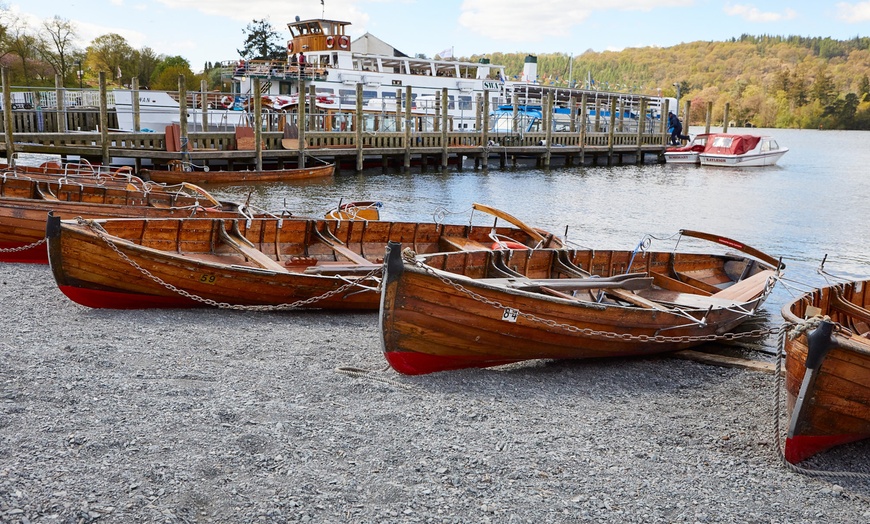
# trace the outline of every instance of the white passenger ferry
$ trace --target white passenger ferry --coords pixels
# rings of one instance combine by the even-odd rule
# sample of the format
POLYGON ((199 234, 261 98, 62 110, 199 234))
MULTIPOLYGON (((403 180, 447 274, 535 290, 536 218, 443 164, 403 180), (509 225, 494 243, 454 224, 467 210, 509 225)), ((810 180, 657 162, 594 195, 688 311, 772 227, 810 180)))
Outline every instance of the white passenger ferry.
MULTIPOLYGON (((227 107, 236 106, 252 95, 255 77, 260 79, 260 90, 265 106, 277 111, 295 111, 301 89, 308 97, 310 86, 314 86, 316 103, 308 112, 342 116, 335 118, 328 116, 318 128, 340 130, 356 110, 356 86, 362 84, 363 108, 367 115, 365 131, 390 130, 395 121, 389 115, 404 109, 406 87, 411 86, 411 106, 418 130, 425 130, 441 110, 441 91, 446 87, 448 116, 453 131, 480 131, 478 97, 488 96, 491 111, 516 100, 521 104, 541 104, 545 92, 554 94, 555 105, 569 114, 579 115, 578 107, 568 108, 571 97, 578 104, 583 90, 544 86, 538 83, 536 57, 527 55, 522 75, 509 81, 504 66, 490 63, 487 58, 474 63, 449 59, 427 59, 408 56, 368 33, 352 42, 348 34, 349 22, 324 19, 300 20, 287 23, 292 37, 287 46, 287 59, 267 61, 241 61, 225 64, 223 78, 232 82, 235 97, 226 100, 227 107), (373 129, 374 121, 379 122, 379 128, 373 129), (383 117, 374 118, 379 111, 383 117)), ((612 97, 618 97, 625 112, 637 114, 642 95, 586 90, 588 110, 596 108, 607 111, 612 97)), ((661 99, 646 97, 651 118, 660 118, 661 99)))

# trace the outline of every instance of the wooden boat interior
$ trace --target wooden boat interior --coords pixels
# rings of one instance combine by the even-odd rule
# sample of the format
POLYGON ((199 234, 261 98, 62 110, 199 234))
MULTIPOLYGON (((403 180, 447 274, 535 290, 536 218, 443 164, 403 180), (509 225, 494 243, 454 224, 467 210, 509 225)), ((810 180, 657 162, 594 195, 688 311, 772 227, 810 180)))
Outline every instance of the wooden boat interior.
POLYGON ((488 249, 496 235, 534 246, 537 240, 514 228, 459 224, 348 220, 259 218, 249 219, 149 219, 94 221, 114 240, 121 239, 149 248, 215 263, 234 265, 279 272, 291 272, 324 275, 367 273, 381 266, 388 241, 399 242, 421 254, 462 249, 488 249))
POLYGON ((726 307, 755 300, 770 278, 776 274, 774 269, 753 259, 741 256, 661 252, 636 253, 631 251, 541 249, 537 250, 505 250, 486 252, 442 253, 424 256, 424 265, 472 279, 481 284, 498 286, 535 292, 563 299, 658 309, 678 307, 697 309, 726 307))
POLYGON ((130 206, 147 206, 163 208, 194 208, 198 207, 221 208, 225 206, 204 190, 191 184, 184 184, 176 186, 157 186, 148 190, 113 187, 108 185, 90 184, 83 181, 70 181, 62 179, 47 180, 13 177, 0 177, 0 197, 22 199, 130 206))
POLYGON ((859 281, 835 285, 815 290, 793 304, 792 313, 799 318, 808 318, 819 315, 828 315, 832 321, 849 329, 857 336, 864 338, 870 338, 870 291, 868 291, 868 282, 859 281))

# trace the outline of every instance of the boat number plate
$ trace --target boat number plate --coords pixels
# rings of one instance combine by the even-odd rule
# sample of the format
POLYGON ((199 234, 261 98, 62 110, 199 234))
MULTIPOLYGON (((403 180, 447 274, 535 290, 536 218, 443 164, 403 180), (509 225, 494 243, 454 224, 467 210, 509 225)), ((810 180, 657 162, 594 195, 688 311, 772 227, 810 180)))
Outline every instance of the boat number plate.
POLYGON ((200 283, 209 284, 214 284, 216 281, 216 276, 212 274, 201 274, 199 280, 200 283))
POLYGON ((518 310, 510 308, 505 308, 503 313, 502 320, 513 323, 515 323, 517 319, 519 312, 518 310))

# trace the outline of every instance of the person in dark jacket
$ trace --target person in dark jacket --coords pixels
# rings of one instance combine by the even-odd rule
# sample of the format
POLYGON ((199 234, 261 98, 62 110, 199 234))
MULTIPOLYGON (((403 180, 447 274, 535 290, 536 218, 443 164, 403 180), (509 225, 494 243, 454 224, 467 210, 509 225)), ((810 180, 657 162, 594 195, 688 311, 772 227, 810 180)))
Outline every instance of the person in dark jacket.
POLYGON ((682 135, 682 125, 678 117, 673 112, 669 112, 668 119, 668 125, 670 132, 670 144, 677 146, 682 145, 681 140, 688 140, 691 138, 686 135, 682 135))

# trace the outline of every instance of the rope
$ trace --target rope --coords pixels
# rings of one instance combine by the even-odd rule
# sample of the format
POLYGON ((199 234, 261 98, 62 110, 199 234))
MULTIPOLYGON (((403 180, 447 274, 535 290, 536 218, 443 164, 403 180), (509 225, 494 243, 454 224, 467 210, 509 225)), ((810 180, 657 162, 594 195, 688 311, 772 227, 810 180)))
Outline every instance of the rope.
POLYGON ((780 424, 783 414, 787 414, 781 392, 783 388, 782 367, 784 360, 787 337, 792 339, 815 329, 823 321, 830 321, 829 317, 815 316, 799 324, 785 323, 779 329, 775 371, 774 420, 774 438, 779 460, 786 468, 793 472, 809 476, 865 480, 870 480, 870 474, 859 472, 820 470, 811 469, 788 462, 785 458, 783 444, 784 436, 780 424))
POLYGON ((364 378, 370 380, 387 384, 411 391, 415 391, 419 388, 413 386, 390 378, 374 376, 373 373, 386 372, 390 370, 390 366, 386 365, 385 367, 375 370, 371 370, 349 366, 341 366, 334 369, 336 373, 356 378, 364 378))

